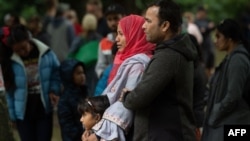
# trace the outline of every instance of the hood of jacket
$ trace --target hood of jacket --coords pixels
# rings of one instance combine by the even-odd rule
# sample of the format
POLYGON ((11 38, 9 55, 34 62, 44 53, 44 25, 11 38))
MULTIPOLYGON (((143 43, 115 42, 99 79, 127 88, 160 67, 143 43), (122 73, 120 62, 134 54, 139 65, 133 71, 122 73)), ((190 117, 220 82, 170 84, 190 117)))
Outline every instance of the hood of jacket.
POLYGON ((51 21, 53 27, 56 28, 57 28, 62 24, 65 22, 69 22, 67 21, 66 20, 64 17, 54 17, 56 18, 52 19, 52 23, 51 21))
POLYGON ((197 59, 198 55, 197 50, 195 46, 192 42, 188 34, 181 34, 172 39, 166 41, 160 42, 162 43, 157 44, 155 51, 158 51, 163 49, 168 48, 172 49, 178 52, 184 56, 188 61, 192 61, 197 59))
POLYGON ((72 86, 74 85, 73 78, 73 72, 76 66, 80 65, 84 67, 84 64, 83 63, 73 59, 67 59, 61 63, 60 68, 60 75, 62 82, 65 88, 67 86, 72 86))
MULTIPOLYGON (((50 48, 46 45, 40 41, 34 38, 33 38, 29 41, 35 44, 39 52, 39 57, 40 59, 42 55, 43 56, 46 52, 50 50, 50 48)), ((15 61, 22 65, 24 68, 24 65, 20 56, 14 52, 11 57, 11 60, 15 61)))

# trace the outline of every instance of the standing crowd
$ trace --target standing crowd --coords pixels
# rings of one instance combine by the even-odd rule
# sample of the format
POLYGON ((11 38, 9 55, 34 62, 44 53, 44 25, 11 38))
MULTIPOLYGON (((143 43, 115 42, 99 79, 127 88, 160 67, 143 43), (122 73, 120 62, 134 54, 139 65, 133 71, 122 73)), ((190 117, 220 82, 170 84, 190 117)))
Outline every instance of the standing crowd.
POLYGON ((59 121, 62 141, 224 141, 224 125, 250 125, 250 48, 247 37, 243 33, 239 24, 236 20, 227 18, 223 20, 217 25, 207 17, 207 10, 200 6, 195 14, 188 11, 182 13, 180 6, 172 0, 157 0, 148 6, 143 16, 125 12, 125 8, 118 4, 111 4, 103 12, 101 0, 87 0, 86 5, 86 13, 83 17, 81 25, 77 19, 77 12, 62 4, 50 7, 47 14, 43 20, 37 16, 31 17, 25 25, 14 15, 6 15, 6 25, 0 28, 0 111, 1 115, 0 122, 0 141, 14 141, 12 127, 17 129, 21 141, 51 141, 53 126, 53 112, 56 111, 59 121), (219 65, 215 67, 215 47, 219 50, 227 53, 219 65), (214 32, 214 43, 212 36, 214 32))

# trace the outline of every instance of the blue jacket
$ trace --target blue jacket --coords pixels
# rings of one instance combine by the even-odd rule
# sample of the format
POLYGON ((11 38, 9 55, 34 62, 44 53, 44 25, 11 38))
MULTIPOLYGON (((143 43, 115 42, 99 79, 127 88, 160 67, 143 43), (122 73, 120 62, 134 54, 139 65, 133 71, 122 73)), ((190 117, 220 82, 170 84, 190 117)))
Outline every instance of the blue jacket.
MULTIPOLYGON (((52 92, 56 94, 58 94, 60 89, 60 79, 58 69, 60 64, 56 56, 46 45, 39 41, 35 39, 31 39, 31 41, 35 44, 39 51, 39 58, 38 63, 40 80, 41 88, 41 100, 46 112, 47 113, 52 112, 52 106, 49 97, 49 93, 52 92)), ((12 64, 12 68, 15 76, 14 79, 16 87, 16 88, 8 91, 6 97, 7 95, 7 102, 10 116, 11 120, 15 121, 17 119, 23 120, 25 115, 27 99, 28 95, 28 89, 27 78, 26 74, 25 67, 21 58, 15 53, 11 56, 12 64)))
POLYGON ((96 86, 94 96, 96 96, 101 95, 103 91, 104 91, 108 84, 108 81, 109 75, 112 69, 113 65, 113 63, 111 63, 111 65, 110 63, 104 71, 96 86))

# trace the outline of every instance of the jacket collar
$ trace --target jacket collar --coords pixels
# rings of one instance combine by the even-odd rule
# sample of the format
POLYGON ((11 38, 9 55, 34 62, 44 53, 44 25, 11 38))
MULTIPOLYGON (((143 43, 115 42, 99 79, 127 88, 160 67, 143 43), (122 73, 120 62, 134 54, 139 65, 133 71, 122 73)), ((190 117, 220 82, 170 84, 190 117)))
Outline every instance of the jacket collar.
MULTIPOLYGON (((39 51, 39 59, 40 59, 42 55, 46 53, 49 49, 49 47, 44 44, 40 41, 36 39, 32 38, 30 41, 35 44, 39 51)), ((20 56, 15 53, 13 53, 11 57, 11 61, 12 60, 22 65, 23 66, 24 66, 23 62, 20 56)))

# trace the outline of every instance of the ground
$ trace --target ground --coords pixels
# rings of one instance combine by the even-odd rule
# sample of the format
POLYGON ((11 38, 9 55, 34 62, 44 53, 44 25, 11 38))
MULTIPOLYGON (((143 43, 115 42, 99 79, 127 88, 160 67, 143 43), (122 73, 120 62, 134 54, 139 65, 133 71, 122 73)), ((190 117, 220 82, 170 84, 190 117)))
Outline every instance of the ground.
MULTIPOLYGON (((56 114, 54 111, 54 115, 53 118, 54 116, 53 131, 52 140, 50 141, 62 141, 61 137, 60 128, 58 121, 58 119, 56 114)), ((21 141, 18 135, 17 130, 14 130, 14 134, 16 141, 21 141)))

